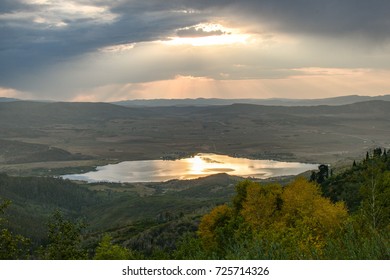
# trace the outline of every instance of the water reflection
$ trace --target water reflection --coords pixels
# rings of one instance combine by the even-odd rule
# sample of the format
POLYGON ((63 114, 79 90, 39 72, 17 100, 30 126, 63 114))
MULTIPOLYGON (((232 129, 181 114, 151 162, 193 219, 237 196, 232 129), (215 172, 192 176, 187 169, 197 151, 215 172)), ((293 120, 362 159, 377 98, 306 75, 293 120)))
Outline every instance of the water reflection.
POLYGON ((127 161, 116 164, 111 164, 99 167, 94 171, 82 174, 72 174, 61 177, 74 180, 82 180, 90 182, 104 181, 113 182, 154 182, 165 181, 173 179, 193 179, 219 173, 226 173, 239 176, 259 178, 263 179, 271 177, 289 175, 295 175, 308 170, 317 169, 317 165, 292 162, 281 162, 270 160, 253 160, 241 158, 233 158, 225 155, 207 154, 198 154, 193 157, 172 161, 158 160, 136 161, 127 161))

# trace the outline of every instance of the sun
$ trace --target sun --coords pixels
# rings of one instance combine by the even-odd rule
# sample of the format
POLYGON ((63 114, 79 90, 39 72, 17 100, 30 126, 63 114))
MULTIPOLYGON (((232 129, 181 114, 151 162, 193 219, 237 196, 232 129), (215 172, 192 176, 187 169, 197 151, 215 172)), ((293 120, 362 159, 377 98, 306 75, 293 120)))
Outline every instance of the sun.
POLYGON ((205 168, 205 163, 201 157, 197 155, 187 161, 189 161, 190 162, 191 166, 191 170, 190 170, 192 174, 203 174, 203 172, 205 168))
POLYGON ((224 45, 228 45, 241 43, 242 44, 246 43, 250 35, 241 32, 240 30, 231 28, 227 28, 220 24, 208 23, 197 24, 193 26, 182 28, 175 31, 178 36, 169 37, 164 43, 170 45, 180 45, 203 46, 224 45))

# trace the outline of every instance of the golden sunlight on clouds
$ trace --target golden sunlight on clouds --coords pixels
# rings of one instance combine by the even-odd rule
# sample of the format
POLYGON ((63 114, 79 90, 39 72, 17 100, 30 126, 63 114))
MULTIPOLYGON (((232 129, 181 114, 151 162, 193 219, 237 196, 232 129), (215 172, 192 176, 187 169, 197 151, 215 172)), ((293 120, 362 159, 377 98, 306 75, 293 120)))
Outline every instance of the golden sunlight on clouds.
POLYGON ((227 35, 218 35, 202 37, 192 37, 194 38, 189 37, 185 38, 177 37, 171 37, 169 41, 168 41, 163 42, 169 45, 184 45, 201 46, 224 45, 241 43, 245 43, 246 41, 249 37, 249 35, 243 34, 229 34, 227 35))
POLYGON ((13 89, 0 87, 0 97, 15 98, 25 99, 32 98, 31 94, 13 89))
POLYGON ((278 85, 275 82, 274 87, 281 87, 285 89, 285 85, 291 85, 290 93, 294 93, 302 98, 317 98, 332 97, 346 95, 351 95, 355 94, 360 95, 375 95, 388 94, 390 86, 390 70, 384 70, 367 69, 359 68, 355 69, 333 68, 302 68, 297 70, 297 74, 286 79, 278 85))
POLYGON ((205 98, 225 98, 229 99, 242 98, 257 98, 261 99, 274 98, 322 98, 356 94, 361 95, 373 95, 388 94, 390 86, 390 71, 381 71, 366 69, 342 69, 317 68, 313 69, 296 69, 302 70, 302 74, 278 79, 256 79, 234 80, 217 80, 205 77, 182 76, 178 75, 173 79, 143 83, 123 84, 117 84, 106 86, 96 88, 87 92, 81 92, 71 101, 104 101, 109 102, 121 100, 136 99, 145 99, 166 98, 171 99, 194 98, 202 97, 205 98), (311 74, 307 75, 308 70, 311 74))
POLYGON ((299 72, 305 75, 318 76, 352 76, 356 77, 360 75, 364 75, 368 74, 373 70, 361 68, 344 69, 346 68, 326 68, 312 67, 308 67, 306 68, 300 68, 292 69, 299 72))
POLYGON ((198 25, 182 28, 176 31, 179 36, 170 37, 165 41, 161 41, 165 44, 170 45, 180 45, 203 46, 223 45, 238 44, 245 44, 250 37, 250 34, 244 34, 238 29, 224 27, 223 25, 216 23, 203 23, 198 25))

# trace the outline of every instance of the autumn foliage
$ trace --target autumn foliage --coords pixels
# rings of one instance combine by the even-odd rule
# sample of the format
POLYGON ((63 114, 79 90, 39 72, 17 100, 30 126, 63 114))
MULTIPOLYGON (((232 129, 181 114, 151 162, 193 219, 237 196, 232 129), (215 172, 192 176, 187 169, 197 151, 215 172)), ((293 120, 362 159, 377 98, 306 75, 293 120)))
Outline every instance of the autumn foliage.
POLYGON ((326 239, 340 229, 346 221, 348 216, 347 210, 342 202, 332 203, 329 199, 322 197, 319 187, 303 178, 299 178, 284 187, 278 184, 264 185, 246 180, 236 186, 237 194, 234 198, 232 206, 222 205, 215 208, 201 220, 198 233, 204 249, 215 252, 224 253, 229 246, 239 246, 253 242, 263 245, 263 250, 267 247, 282 247, 286 254, 304 258, 312 254, 321 255, 326 239))

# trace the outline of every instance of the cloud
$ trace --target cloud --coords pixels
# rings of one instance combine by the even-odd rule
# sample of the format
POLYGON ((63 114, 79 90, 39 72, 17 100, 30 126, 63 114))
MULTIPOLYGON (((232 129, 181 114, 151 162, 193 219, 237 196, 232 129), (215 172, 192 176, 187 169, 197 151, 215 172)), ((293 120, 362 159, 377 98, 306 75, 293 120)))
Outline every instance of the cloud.
POLYGON ((0 14, 10 13, 11 12, 16 11, 23 6, 20 2, 13 0, 2 0, 0 3, 0 14))
POLYGON ((4 88, 0 87, 0 97, 15 98, 24 99, 28 99, 32 97, 31 93, 23 92, 10 88, 4 88))
MULTIPOLYGON (((137 1, 121 0, 110 1, 106 0, 2 0, 0 7, 0 87, 35 93, 37 97, 70 99, 89 88, 107 89, 106 85, 146 83, 173 79, 178 75, 210 78, 215 80, 282 79, 293 77, 299 69, 309 69, 390 68, 390 22, 388 18, 390 2, 382 0, 327 0, 280 0, 276 1, 260 0, 222 0, 206 1, 172 0, 168 1, 154 0, 137 1), (185 46, 167 46, 160 43, 176 37, 184 39, 185 46)), ((301 75, 308 76, 314 72, 300 70, 301 75)))
POLYGON ((329 0, 325 1, 321 0, 280 0, 276 1, 260 0, 226 1, 221 0, 212 2, 203 0, 193 4, 199 9, 207 9, 211 6, 215 10, 219 10, 229 16, 240 20, 260 23, 270 29, 281 32, 322 36, 360 36, 372 40, 388 40, 390 36, 390 22, 388 19, 388 12, 390 9, 390 2, 383 0, 375 0, 371 1, 361 0, 329 0))
POLYGON ((218 36, 228 34, 227 32, 222 30, 223 28, 222 26, 218 25, 213 25, 211 26, 203 24, 199 24, 194 26, 181 28, 176 31, 176 35, 180 37, 195 37, 214 36, 218 36))
POLYGON ((132 43, 158 40, 174 34, 175 30, 184 26, 188 26, 198 23, 201 16, 196 13, 177 12, 175 5, 163 5, 159 2, 139 1, 68 1, 54 0, 26 1, 16 0, 12 2, 8 1, 1 4, 0 25, 0 35, 2 39, 0 43, 0 85, 11 87, 16 87, 20 82, 20 78, 38 70, 39 72, 61 62, 110 46, 132 44, 132 43))
POLYGON ((233 80, 218 80, 205 77, 183 76, 179 75, 171 79, 133 84, 129 83, 121 84, 113 84, 101 87, 93 88, 86 91, 80 91, 77 96, 73 97, 72 101, 113 101, 133 99, 178 98, 196 98, 200 97, 211 98, 321 98, 355 94, 362 95, 373 95, 388 94, 390 85, 390 71, 383 71, 368 69, 361 69, 358 71, 351 71, 347 69, 337 69, 318 68, 314 69, 296 69, 295 75, 277 79, 255 79, 233 80))
POLYGON ((16 2, 16 5, 6 5, 0 15, 0 21, 5 22, 8 27, 12 27, 28 29, 39 29, 43 30, 47 29, 64 28, 71 24, 75 26, 79 23, 86 24, 101 24, 113 22, 116 19, 117 15, 111 12, 107 6, 99 6, 87 4, 79 2, 55 0, 36 0, 34 1, 28 1, 16 2))
MULTIPOLYGON (((369 54, 365 57, 358 52, 348 49, 341 52, 327 51, 325 46, 303 46, 298 42, 281 37, 263 38, 258 36, 243 44, 215 45, 208 46, 172 45, 159 41, 130 44, 122 44, 109 46, 87 54, 58 62, 43 68, 33 69, 32 73, 18 76, 19 81, 15 81, 19 90, 32 91, 41 99, 51 99, 74 100, 83 100, 81 94, 85 93, 89 100, 93 100, 93 92, 105 100, 120 96, 113 89, 117 89, 122 93, 129 88, 106 87, 109 85, 132 85, 132 94, 129 98, 148 96, 145 91, 134 91, 137 84, 143 85, 153 83, 161 86, 160 95, 168 96, 175 94, 167 89, 169 84, 179 84, 168 82, 178 77, 201 77, 217 81, 224 81, 226 83, 208 82, 207 94, 211 96, 210 89, 216 90, 222 88, 230 92, 243 93, 236 86, 231 89, 220 85, 227 85, 229 80, 243 80, 243 83, 231 83, 247 88, 244 84, 261 86, 262 82, 252 83, 247 82, 251 80, 259 81, 268 80, 267 84, 280 93, 277 83, 287 84, 284 80, 299 77, 302 82, 304 77, 324 76, 329 72, 333 76, 347 73, 352 68, 367 68, 390 60, 380 56, 373 60, 369 54), (330 69, 346 69, 342 72, 329 71, 330 69), (359 54, 359 64, 355 60, 359 54), (218 84, 218 87, 212 87, 211 84, 218 84)), ((183 87, 191 83, 182 83, 182 94, 192 95, 194 86, 183 87)), ((328 87, 327 83, 320 83, 321 87, 328 87)), ((158 93, 157 88, 153 86, 153 93, 158 93)), ((199 89, 198 94, 205 93, 199 89)), ((176 92, 175 96, 182 96, 176 92)), ((217 94, 222 94, 221 89, 217 94)))

